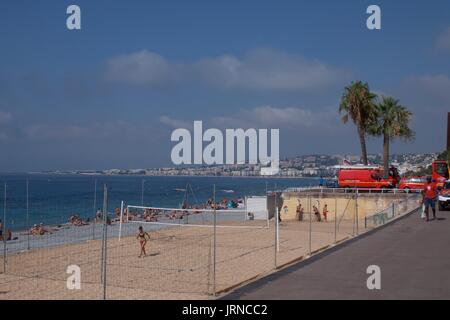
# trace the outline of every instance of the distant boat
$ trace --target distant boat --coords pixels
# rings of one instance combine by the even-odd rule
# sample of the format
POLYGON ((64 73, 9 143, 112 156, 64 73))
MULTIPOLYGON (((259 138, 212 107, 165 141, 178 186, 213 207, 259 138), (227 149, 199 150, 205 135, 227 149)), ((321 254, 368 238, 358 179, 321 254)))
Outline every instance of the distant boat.
POLYGON ((175 188, 172 190, 179 192, 186 192, 186 189, 180 188, 175 188))
POLYGON ((234 190, 228 189, 224 189, 226 190, 221 190, 222 192, 227 193, 234 193, 234 190))

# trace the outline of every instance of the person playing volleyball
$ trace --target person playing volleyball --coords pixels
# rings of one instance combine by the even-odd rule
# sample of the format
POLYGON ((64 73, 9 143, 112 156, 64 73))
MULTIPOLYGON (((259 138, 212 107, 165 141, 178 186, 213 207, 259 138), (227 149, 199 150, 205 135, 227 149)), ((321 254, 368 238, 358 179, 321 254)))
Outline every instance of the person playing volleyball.
POLYGON ((146 256, 146 252, 145 247, 147 243, 147 240, 150 240, 150 237, 148 233, 144 231, 142 226, 139 226, 138 231, 137 239, 139 240, 140 244, 140 255, 137 257, 141 258, 143 254, 145 256, 146 256))

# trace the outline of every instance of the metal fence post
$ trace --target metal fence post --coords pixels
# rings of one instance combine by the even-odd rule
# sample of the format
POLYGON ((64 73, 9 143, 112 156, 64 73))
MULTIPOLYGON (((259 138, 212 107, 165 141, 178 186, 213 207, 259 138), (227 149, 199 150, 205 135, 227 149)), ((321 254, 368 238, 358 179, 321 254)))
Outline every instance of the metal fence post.
POLYGON ((30 233, 29 214, 29 181, 27 178, 26 183, 26 219, 27 237, 27 250, 30 250, 30 233))
MULTIPOLYGON (((276 205, 275 209, 275 213, 274 230, 275 231, 274 234, 275 238, 274 239, 274 268, 277 269, 277 246, 278 228, 278 218, 279 220, 277 207, 276 205)), ((276 195, 275 196, 276 198, 276 195)))
POLYGON ((313 254, 312 253, 312 202, 311 195, 312 194, 308 193, 309 212, 309 255, 313 254))
POLYGON ((7 184, 5 181, 4 188, 4 199, 3 225, 3 236, 2 234, 3 240, 3 264, 3 273, 6 274, 6 260, 7 256, 6 252, 7 248, 6 243, 6 236, 7 238, 6 231, 6 204, 7 198, 6 200, 7 194, 7 184))
POLYGON ((359 213, 358 202, 359 192, 357 188, 355 199, 355 205, 356 209, 355 211, 356 227, 356 235, 360 234, 359 233, 359 213))
POLYGON ((103 299, 106 300, 107 280, 107 227, 107 211, 108 193, 107 186, 105 183, 104 188, 103 210, 104 219, 103 230, 103 248, 104 246, 103 253, 103 271, 102 269, 103 275, 103 299))
POLYGON ((335 244, 337 241, 337 197, 335 194, 335 208, 334 212, 335 210, 334 226, 334 231, 335 235, 334 240, 335 244))
POLYGON ((280 250, 280 211, 277 206, 276 208, 277 212, 277 239, 276 237, 277 243, 277 254, 280 250))
POLYGON ((94 241, 95 237, 95 228, 97 208, 96 209, 97 193, 97 179, 95 179, 94 186, 94 195, 93 210, 94 216, 93 214, 92 229, 92 238, 94 241))
POLYGON ((216 206, 216 187, 214 183, 213 187, 213 191, 214 215, 214 229, 213 227, 214 232, 213 237, 214 242, 213 255, 213 295, 216 296, 216 248, 217 250, 216 241, 216 235, 217 237, 216 230, 217 225, 216 206))

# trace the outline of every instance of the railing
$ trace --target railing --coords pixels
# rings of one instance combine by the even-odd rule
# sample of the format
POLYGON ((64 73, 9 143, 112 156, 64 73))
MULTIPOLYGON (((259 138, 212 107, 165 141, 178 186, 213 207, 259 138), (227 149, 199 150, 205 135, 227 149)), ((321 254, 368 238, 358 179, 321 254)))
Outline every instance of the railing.
POLYGON ((393 189, 369 188, 332 188, 320 187, 314 186, 316 187, 308 187, 288 188, 283 190, 279 190, 276 192, 318 192, 324 194, 333 193, 331 194, 340 193, 344 194, 351 193, 367 193, 396 194, 420 193, 423 191, 421 189, 417 190, 405 189, 391 188, 393 189))
POLYGON ((364 220, 365 228, 372 227, 380 226, 393 219, 406 213, 411 211, 416 210, 420 207, 407 199, 405 200, 391 203, 391 204, 382 210, 370 216, 365 217, 364 220))

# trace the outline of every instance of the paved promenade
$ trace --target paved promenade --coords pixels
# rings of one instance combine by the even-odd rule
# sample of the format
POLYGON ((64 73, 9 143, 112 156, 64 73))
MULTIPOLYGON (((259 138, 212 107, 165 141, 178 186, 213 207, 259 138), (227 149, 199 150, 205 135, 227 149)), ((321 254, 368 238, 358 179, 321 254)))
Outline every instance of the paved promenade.
POLYGON ((381 299, 450 299, 450 211, 438 212, 438 220, 426 223, 421 220, 418 213, 414 213, 369 234, 295 265, 243 287, 227 295, 224 299, 381 299), (365 271, 369 265, 378 265, 381 269, 381 290, 368 290, 366 284, 368 276, 365 271))

